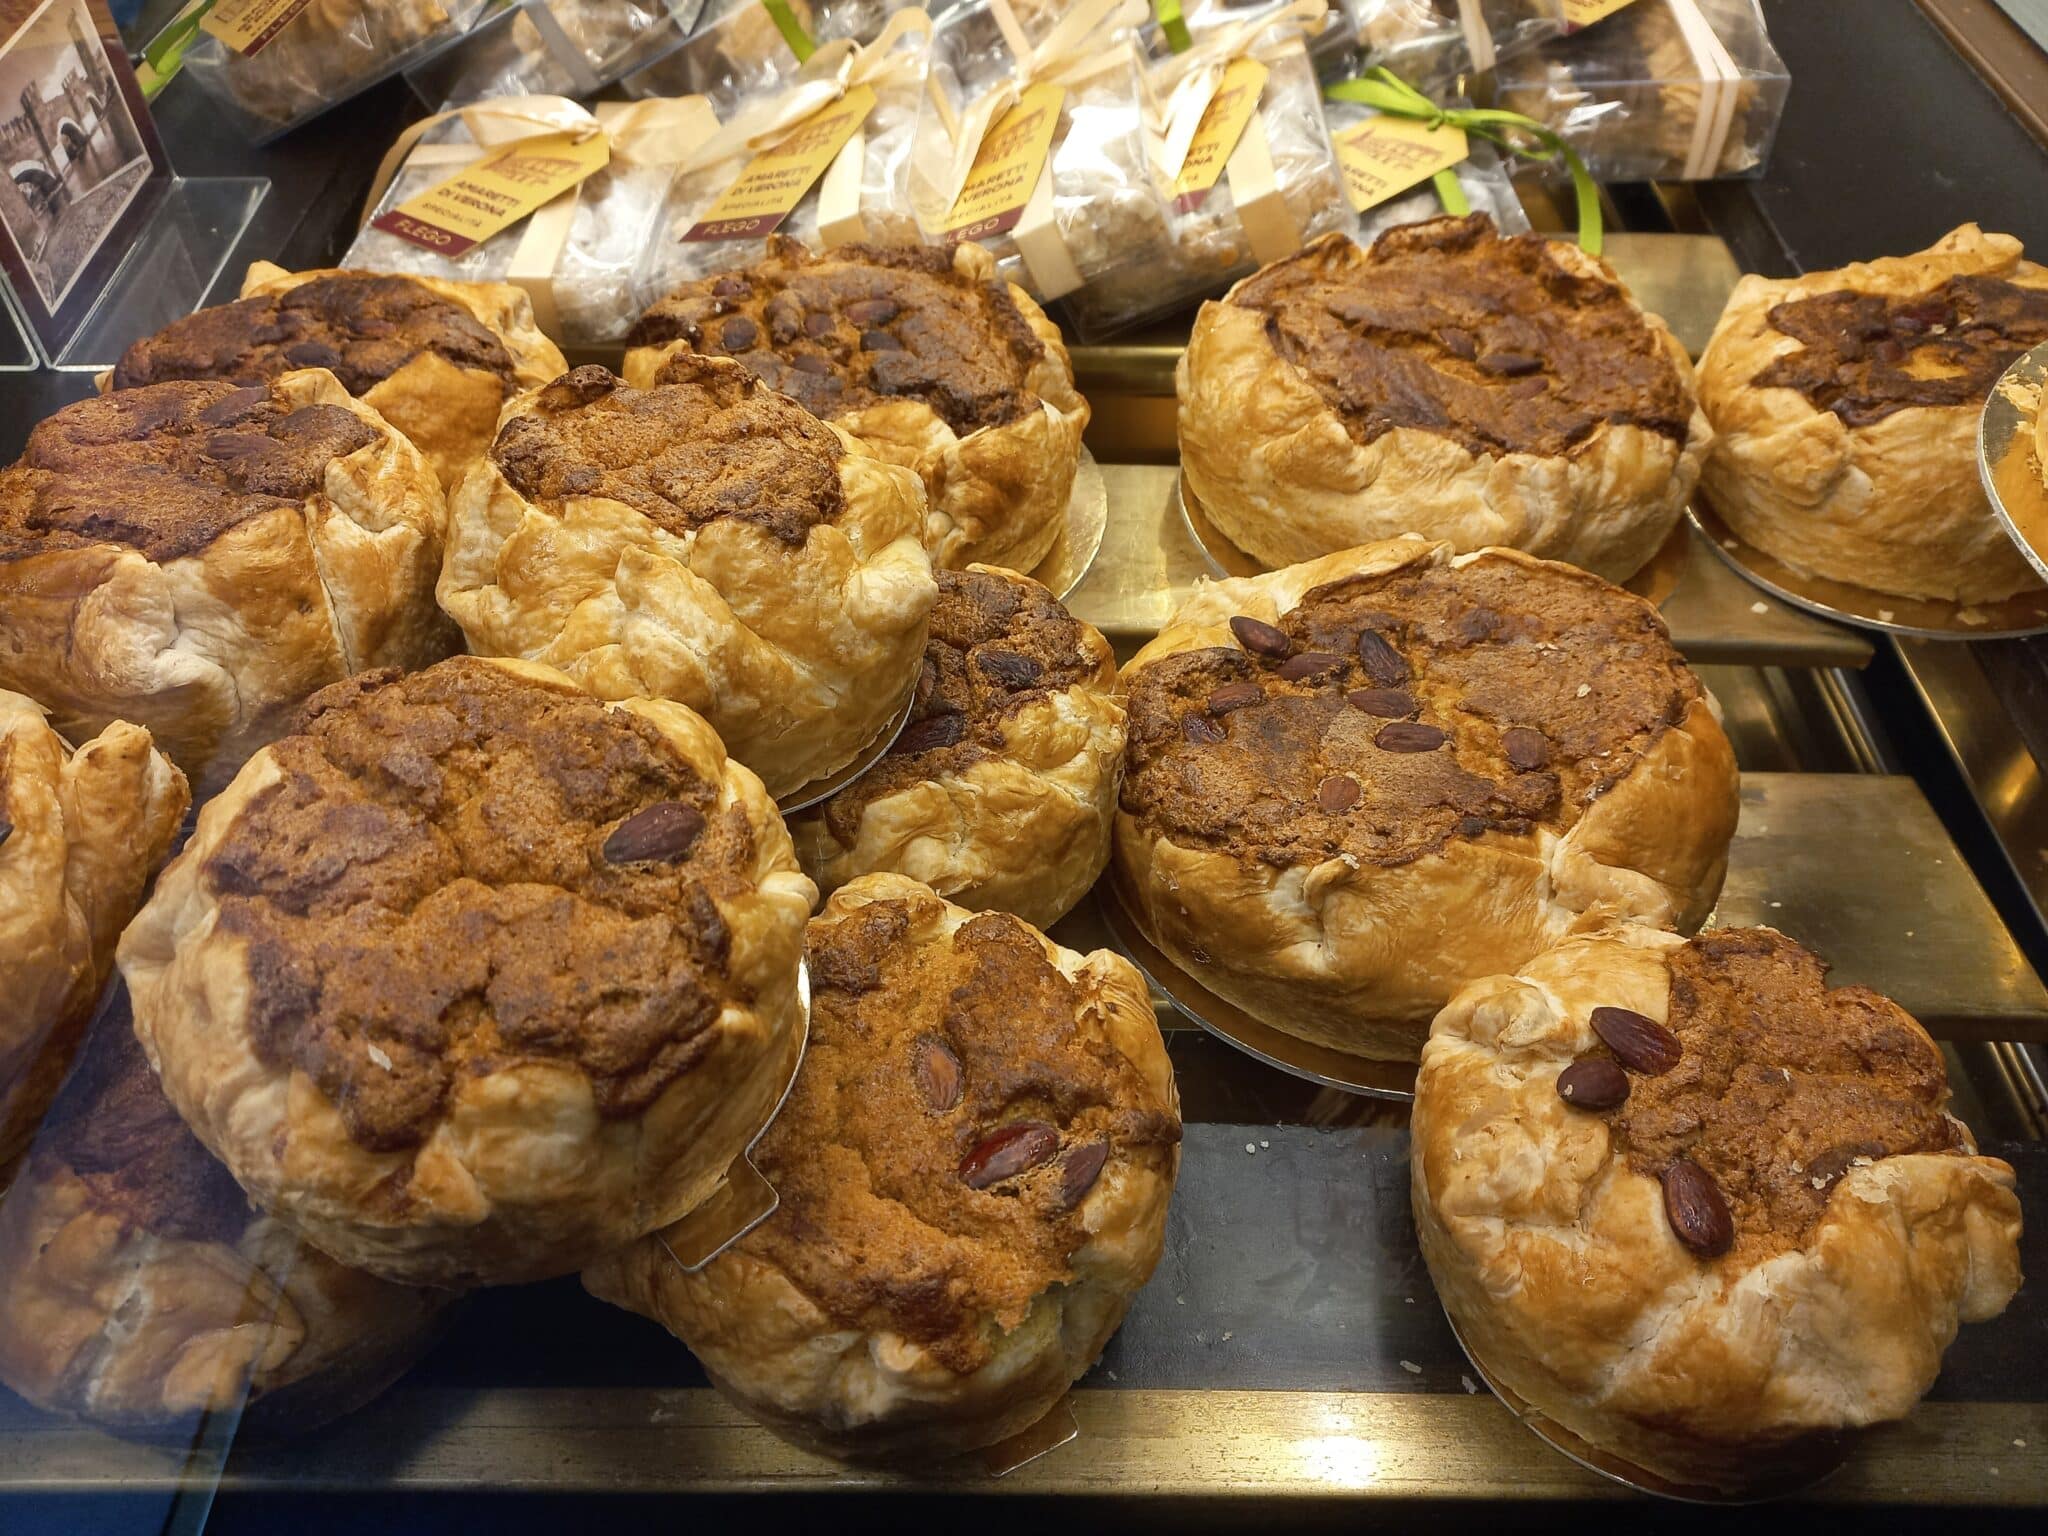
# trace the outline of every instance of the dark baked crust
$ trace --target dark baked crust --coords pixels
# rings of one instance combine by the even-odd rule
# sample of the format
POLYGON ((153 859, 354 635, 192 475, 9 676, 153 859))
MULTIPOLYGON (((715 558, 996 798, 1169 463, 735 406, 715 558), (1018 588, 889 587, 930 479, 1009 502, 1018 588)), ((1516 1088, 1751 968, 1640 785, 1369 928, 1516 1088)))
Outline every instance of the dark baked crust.
POLYGON ((1473 454, 1565 454, 1605 424, 1636 426, 1685 443, 1693 408, 1684 380, 1662 340, 1617 282, 1568 267, 1541 235, 1499 237, 1487 215, 1473 215, 1399 227, 1380 236, 1368 252, 1342 237, 1324 240, 1262 270, 1235 288, 1228 302, 1264 315, 1268 338, 1280 357, 1300 370, 1361 446, 1399 427, 1451 437, 1473 454))
POLYGON ((1129 675, 1129 746, 1121 805, 1148 832, 1279 868, 1349 855, 1363 863, 1397 866, 1438 850, 1453 838, 1569 828, 1701 694, 1649 604, 1582 573, 1483 555, 1461 567, 1420 566, 1349 578, 1310 590, 1265 642, 1273 654, 1218 647, 1172 654, 1129 675))
POLYGON ((102 543, 125 545, 160 563, 195 554, 238 525, 281 507, 296 507, 323 486, 327 465, 379 440, 370 425, 338 405, 294 406, 263 384, 245 388, 219 382, 173 382, 76 402, 36 425, 20 459, 0 474, 0 561, 102 543))
POLYGON ((126 988, 117 983, 102 1014, 94 1021, 72 1073, 45 1118, 34 1155, 35 1162, 55 1161, 71 1169, 99 1205, 137 1227, 163 1238, 235 1243, 255 1214, 232 1175, 198 1142, 167 1100, 134 1033, 126 988))
POLYGON ((1075 1211, 1107 1161, 1179 1142, 1178 1119, 1156 1101, 1136 1067, 1109 1043, 1076 1030, 1077 993, 1027 926, 1007 914, 982 914, 960 926, 949 945, 906 943, 911 917, 904 901, 877 901, 836 922, 813 921, 808 941, 813 1010, 805 1061, 791 1096, 755 1157, 780 1194, 780 1207, 740 1245, 780 1269, 827 1314, 848 1327, 892 1331, 925 1346, 945 1367, 964 1374, 993 1355, 982 1319, 1014 1327, 1040 1293, 1072 1278, 1067 1259, 1088 1238, 1075 1211))
POLYGON ((657 346, 682 339, 701 354, 731 356, 763 381, 829 419, 890 399, 921 399, 958 435, 1006 423, 1039 408, 1039 399, 1026 383, 1029 367, 1043 356, 1043 347, 1000 279, 981 283, 955 270, 951 248, 844 245, 817 256, 793 240, 776 237, 761 263, 683 285, 647 311, 630 334, 628 346, 657 346))
POLYGON ((200 310, 131 345, 113 371, 112 388, 119 390, 170 380, 209 379, 256 385, 298 368, 319 367, 332 371, 351 395, 360 396, 423 353, 438 355, 456 366, 496 374, 508 395, 515 382, 515 363, 502 341, 463 307, 407 277, 349 273, 316 278, 278 294, 250 298, 200 310))
POLYGON ((532 502, 555 503, 568 496, 603 496, 635 508, 671 534, 685 535, 722 518, 751 522, 785 543, 801 546, 813 526, 834 520, 845 504, 838 466, 844 450, 834 432, 801 407, 733 365, 687 356, 672 360, 655 389, 636 390, 599 365, 582 365, 540 390, 529 410, 504 424, 490 455, 513 488, 532 502))
POLYGON ((866 806, 909 785, 967 771, 974 763, 1003 753, 1005 723, 1031 702, 1095 677, 1098 663, 1086 645, 1085 630, 1045 588, 1026 579, 977 571, 941 571, 911 716, 887 756, 825 805, 828 828, 843 846, 853 846, 866 806))
POLYGON ((1638 1173, 1660 1179, 1678 1158, 1689 1159, 1713 1179, 1734 1218, 1736 1263, 1745 1268, 1803 1244, 1824 1212, 1834 1184, 1857 1158, 1967 1151, 1960 1125, 1945 1112, 1949 1089, 1940 1050, 1909 1015, 1890 999, 1863 987, 1827 988, 1825 962, 1792 940, 1767 928, 1705 932, 1671 953, 1669 1027, 1683 1051, 1676 1065, 1660 1074, 1629 1072, 1629 1096, 1609 1121, 1614 1147, 1638 1173))
POLYGON ((1818 410, 1831 411, 1849 427, 1865 426, 1904 409, 1919 406, 1977 408, 2005 368, 2022 353, 2048 339, 2048 290, 1975 275, 1959 275, 1920 295, 1903 298, 1841 290, 1776 305, 1767 312, 1772 328, 1803 343, 1800 349, 1777 358, 1752 378, 1755 388, 1784 387, 1800 392, 1818 410))
POLYGON ((717 809, 718 786, 701 778, 652 723, 579 692, 461 657, 416 674, 364 673, 316 694, 299 731, 271 748, 281 781, 261 793, 227 832, 202 873, 220 903, 220 925, 248 943, 251 1040, 271 1068, 301 1067, 337 1106, 355 1142, 375 1152, 421 1145, 439 1119, 454 1080, 535 1059, 569 1061, 591 1078, 600 1115, 636 1115, 709 1052, 727 996, 728 933, 716 902, 745 894, 755 850, 743 809, 717 809))

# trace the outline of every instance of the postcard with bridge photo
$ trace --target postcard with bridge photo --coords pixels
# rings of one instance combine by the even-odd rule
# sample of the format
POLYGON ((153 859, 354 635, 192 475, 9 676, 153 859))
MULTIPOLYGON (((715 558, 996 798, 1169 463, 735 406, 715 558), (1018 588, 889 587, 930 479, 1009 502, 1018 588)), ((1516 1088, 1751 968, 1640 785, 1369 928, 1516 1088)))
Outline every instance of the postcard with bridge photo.
POLYGON ((21 311, 51 356, 91 310, 95 297, 144 221, 169 166, 104 0, 0 0, 0 152, 7 174, 0 177, 0 263, 21 311))

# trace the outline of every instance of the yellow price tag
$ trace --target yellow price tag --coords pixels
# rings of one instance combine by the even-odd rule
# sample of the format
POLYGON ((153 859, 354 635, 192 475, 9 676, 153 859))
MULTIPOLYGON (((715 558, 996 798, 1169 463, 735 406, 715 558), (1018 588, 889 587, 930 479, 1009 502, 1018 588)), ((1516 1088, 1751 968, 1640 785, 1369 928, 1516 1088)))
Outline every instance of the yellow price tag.
POLYGON ((1564 0, 1563 8, 1568 32, 1574 32, 1604 19, 1631 4, 1634 0, 1564 0))
POLYGON ((1269 73, 1268 67, 1256 59, 1240 58, 1230 61, 1215 92, 1207 105, 1178 172, 1173 189, 1177 208, 1185 212, 1197 207, 1217 182, 1257 108, 1269 73))
POLYGON ((987 131, 960 192, 939 231, 971 241, 1004 233, 1016 226, 1045 165, 1064 101, 1064 87, 1040 82, 1024 89, 1015 105, 987 131))
POLYGON ((310 5, 311 0, 216 0, 216 5, 199 21, 200 28, 235 52, 247 56, 256 54, 310 5))
POLYGON ((1469 150, 1464 129, 1448 125, 1434 128, 1415 120, 1388 115, 1378 115, 1334 133, 1333 140, 1345 178, 1348 199, 1355 211, 1362 212, 1383 203, 1464 160, 1469 150))
POLYGON ((765 237, 779 226, 864 122, 877 100, 872 88, 859 85, 797 124, 782 140, 754 157, 682 239, 686 241, 711 241, 765 237))
POLYGON ((373 226, 448 257, 460 256, 574 187, 609 163, 609 143, 603 132, 567 130, 521 139, 495 149, 475 163, 374 219, 373 226))

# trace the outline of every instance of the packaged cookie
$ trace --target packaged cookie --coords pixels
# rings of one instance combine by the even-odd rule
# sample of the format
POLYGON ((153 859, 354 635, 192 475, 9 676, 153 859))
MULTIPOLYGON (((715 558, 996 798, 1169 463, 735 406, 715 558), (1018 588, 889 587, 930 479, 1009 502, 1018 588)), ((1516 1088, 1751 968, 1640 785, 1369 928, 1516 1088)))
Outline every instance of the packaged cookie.
POLYGON ((1083 0, 1071 6, 1024 6, 1013 0, 965 0, 934 22, 929 84, 920 107, 911 163, 911 200, 926 239, 975 238, 995 253, 1004 275, 1044 301, 1065 296, 1120 269, 1158 270, 1168 258, 1170 235, 1166 202, 1151 171, 1142 104, 1143 80, 1136 33, 1148 15, 1140 0, 1083 0))
POLYGON ((182 72, 223 106, 228 117, 256 142, 265 142, 359 93, 457 39, 486 8, 490 0, 392 0, 370 5, 360 0, 299 0, 283 18, 250 37, 231 22, 210 15, 182 57, 182 72))
POLYGON ((1420 82, 1445 83, 1467 74, 1485 71, 1565 32, 1564 0, 1340 0, 1350 19, 1355 47, 1366 63, 1386 65, 1407 78, 1420 82))
POLYGON ((867 45, 843 39, 819 46, 783 85, 755 95, 726 116, 722 129, 680 162, 669 182, 654 236, 644 242, 636 282, 642 308, 653 305, 681 283, 761 260, 767 235, 783 233, 816 250, 850 243, 909 244, 921 238, 909 205, 911 147, 927 70, 931 24, 921 10, 900 10, 867 45), (748 188, 788 176, 803 177, 794 206, 767 207, 748 188))
POLYGON ((814 48, 832 42, 863 44, 876 39, 893 15, 916 8, 913 0, 782 0, 789 29, 759 0, 709 0, 700 23, 684 45, 624 77, 623 88, 633 96, 706 95, 724 120, 753 96, 789 85, 814 48))
MULTIPOLYGON (((1480 139, 1468 139, 1466 158, 1450 168, 1469 212, 1488 214, 1503 235, 1528 233, 1531 224, 1513 184, 1510 168, 1493 146, 1480 139)), ((1355 239, 1368 247, 1379 235, 1396 226, 1422 222, 1452 211, 1428 177, 1418 185, 1360 207, 1369 195, 1347 181, 1348 205, 1356 215, 1355 239)), ((1369 106, 1339 99, 1325 99, 1325 119, 1342 166, 1346 135, 1379 115, 1369 106)), ((1455 108, 1470 105, 1461 99, 1448 104, 1455 108)))
POLYGON ((628 73, 650 66, 683 44, 703 7, 703 0, 520 0, 483 21, 461 43, 406 71, 408 80, 424 101, 451 105, 508 95, 547 94, 588 97, 628 73))
POLYGON ((1541 120, 1581 153, 1594 177, 1602 180, 1703 179, 1761 174, 1791 82, 1785 67, 1772 47, 1756 0, 1635 0, 1624 9, 1574 35, 1553 41, 1499 68, 1492 86, 1494 104, 1541 120))
POLYGON ((473 281, 511 281, 529 292, 541 328, 559 342, 578 347, 620 342, 640 311, 635 272, 656 238, 675 160, 716 132, 716 119, 702 98, 597 103, 594 113, 558 96, 497 99, 462 110, 431 127, 411 150, 367 215, 342 264, 349 267, 473 281), (537 133, 592 123, 602 126, 610 139, 610 164, 531 217, 453 257, 378 228, 374 220, 480 157, 488 148, 537 133))
POLYGON ((1156 178, 1169 205, 1170 242, 1162 264, 1120 268, 1070 297, 1068 306, 1080 336, 1093 339, 1217 292, 1263 263, 1285 258, 1319 233, 1349 227, 1341 175, 1327 129, 1305 30, 1324 20, 1324 0, 1294 0, 1253 13, 1223 15, 1189 26, 1190 47, 1175 54, 1155 46, 1146 71, 1148 134, 1156 178))

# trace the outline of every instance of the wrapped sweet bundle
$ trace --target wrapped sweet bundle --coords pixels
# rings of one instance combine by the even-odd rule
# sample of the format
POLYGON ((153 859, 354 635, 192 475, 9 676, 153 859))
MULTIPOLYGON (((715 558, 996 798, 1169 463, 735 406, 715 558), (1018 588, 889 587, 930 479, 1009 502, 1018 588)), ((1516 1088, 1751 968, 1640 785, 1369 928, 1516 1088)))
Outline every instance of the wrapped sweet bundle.
POLYGON ((636 282, 641 308, 653 305, 681 283, 761 260, 767 235, 781 232, 817 250, 854 242, 908 244, 920 239, 908 200, 911 148, 926 71, 931 24, 921 10, 898 10, 879 34, 865 46, 843 39, 820 46, 790 78, 737 104, 716 136, 702 143, 673 172, 653 237, 644 242, 636 282))
POLYGON ((1471 73, 1485 71, 1565 32, 1564 0, 1341 0, 1351 22, 1356 46, 1366 64, 1384 65, 1421 84, 1444 84, 1471 73))
POLYGON ((1068 305, 1081 335, 1094 338, 1216 292, 1265 263, 1291 255, 1315 235, 1350 225, 1342 178, 1327 129, 1306 31, 1325 20, 1324 0, 1294 0, 1245 13, 1218 13, 1189 27, 1190 46, 1179 53, 1159 52, 1146 69, 1148 130, 1155 174, 1168 201, 1171 239, 1163 264, 1120 268, 1071 297, 1068 305))
POLYGON ((1141 101, 1143 86, 1136 31, 1148 17, 1141 0, 1081 0, 1069 6, 1001 0, 965 0, 934 23, 929 85, 920 108, 911 164, 911 200, 927 240, 974 239, 994 253, 1004 276, 1043 300, 1058 299, 1123 268, 1158 275, 1171 253, 1167 204, 1150 169, 1141 101))
POLYGON ((527 289, 542 329, 565 345, 602 345, 621 340, 641 309, 636 272, 656 236, 676 159, 710 138, 718 126, 708 104, 699 98, 598 103, 593 113, 559 97, 523 97, 495 100, 462 110, 431 127, 407 154, 343 259, 346 267, 473 281, 509 281, 527 289), (537 134, 582 126, 600 126, 609 138, 610 164, 528 219, 452 257, 377 227, 376 220, 476 160, 490 147, 537 134))
MULTIPOLYGON (((711 0, 688 42, 623 78, 624 89, 633 96, 706 95, 724 120, 745 100, 791 83, 813 46, 838 41, 861 44, 875 40, 893 15, 916 7, 915 0, 777 0, 773 9, 762 0, 711 0)), ((941 10, 940 3, 924 9, 941 10)))
POLYGON ((218 101, 251 137, 263 142, 353 96, 461 35, 487 6, 489 0, 394 0, 372 5, 356 0, 311 0, 278 23, 251 35, 231 22, 208 19, 183 55, 182 71, 218 101))
POLYGON ((500 96, 534 94, 586 96, 630 73, 650 66, 680 45, 702 6, 702 0, 519 0, 517 6, 475 29, 467 40, 406 73, 415 89, 426 101, 457 104, 500 96))
MULTIPOLYGON (((1510 167, 1489 143, 1469 138, 1466 158, 1449 168, 1471 212, 1488 214, 1503 235, 1528 233, 1530 222, 1513 184, 1510 167)), ((1388 229, 1434 218, 1450 210, 1428 178, 1419 184, 1370 203, 1357 186, 1346 184, 1357 219, 1354 238, 1366 247, 1388 229)), ((1331 98, 1324 103, 1326 121, 1342 166, 1348 136, 1381 115, 1364 104, 1331 98)), ((1469 104, 1459 99, 1446 104, 1457 109, 1469 104)))
POLYGON ((1601 180, 1702 179, 1759 174, 1766 161, 1790 83, 1788 73, 1772 47, 1756 0, 1635 0, 1624 9, 1572 36, 1556 40, 1499 68, 1493 88, 1498 105, 1546 123, 1583 156, 1593 176, 1601 180))

